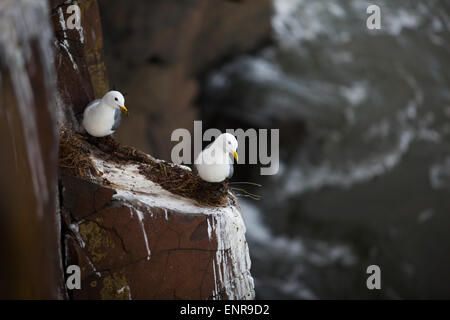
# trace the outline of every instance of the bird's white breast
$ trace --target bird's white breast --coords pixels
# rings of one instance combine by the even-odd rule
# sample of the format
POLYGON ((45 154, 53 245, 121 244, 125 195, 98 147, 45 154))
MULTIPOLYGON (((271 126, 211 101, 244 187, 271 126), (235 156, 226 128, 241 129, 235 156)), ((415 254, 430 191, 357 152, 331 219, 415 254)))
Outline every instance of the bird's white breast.
POLYGON ((115 109, 112 108, 106 105, 101 102, 97 103, 90 106, 85 109, 82 123, 87 132, 91 135, 97 137, 101 137, 109 135, 113 133, 112 128, 114 121, 114 117, 115 109))
POLYGON ((225 180, 229 176, 231 168, 232 162, 228 155, 218 148, 211 147, 207 149, 200 153, 195 162, 196 167, 199 175, 203 180, 210 182, 221 182, 225 180))

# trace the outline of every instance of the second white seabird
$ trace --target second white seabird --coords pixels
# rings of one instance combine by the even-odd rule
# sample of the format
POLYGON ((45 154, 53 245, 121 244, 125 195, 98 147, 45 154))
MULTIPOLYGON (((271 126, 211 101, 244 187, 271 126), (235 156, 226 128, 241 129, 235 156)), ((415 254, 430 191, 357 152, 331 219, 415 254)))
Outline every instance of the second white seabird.
POLYGON ((233 158, 238 160, 238 155, 236 151, 238 147, 238 142, 232 134, 228 133, 224 133, 219 136, 198 155, 195 161, 195 166, 200 177, 205 181, 214 183, 221 182, 232 176, 234 171, 233 166, 233 158))

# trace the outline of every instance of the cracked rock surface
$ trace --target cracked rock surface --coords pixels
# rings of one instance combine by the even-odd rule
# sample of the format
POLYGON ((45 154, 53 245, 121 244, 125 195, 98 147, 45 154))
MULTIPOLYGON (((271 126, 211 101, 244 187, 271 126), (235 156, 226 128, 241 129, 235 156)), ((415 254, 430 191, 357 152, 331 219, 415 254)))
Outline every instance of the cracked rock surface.
POLYGON ((125 165, 110 164, 105 160, 95 160, 97 168, 110 183, 110 187, 73 177, 64 176, 61 181, 61 204, 65 229, 64 240, 66 265, 80 265, 82 277, 81 290, 73 290, 70 294, 72 299, 254 299, 253 279, 250 274, 250 262, 245 234, 245 227, 240 214, 231 197, 228 207, 202 207, 188 199, 172 194, 140 175, 136 168, 125 165))

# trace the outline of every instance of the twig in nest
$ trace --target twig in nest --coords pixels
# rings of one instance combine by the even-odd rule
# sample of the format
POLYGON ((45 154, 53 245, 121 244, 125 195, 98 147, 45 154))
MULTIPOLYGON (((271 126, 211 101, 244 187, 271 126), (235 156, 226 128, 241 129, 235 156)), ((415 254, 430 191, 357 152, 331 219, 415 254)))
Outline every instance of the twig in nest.
POLYGON ((239 191, 244 193, 242 194, 237 194, 237 193, 234 195, 239 196, 248 197, 254 200, 258 200, 257 201, 261 200, 261 197, 262 196, 251 193, 244 189, 240 188, 230 187, 230 190, 234 191, 232 192, 239 191))
POLYGON ((239 184, 254 185, 252 186, 262 187, 262 185, 257 183, 252 182, 248 182, 244 181, 245 182, 231 182, 227 183, 230 185, 239 184))
POLYGON ((119 166, 126 164, 132 164, 137 165, 139 169, 139 173, 168 191, 180 196, 188 198, 203 206, 219 206, 223 207, 228 205, 228 189, 225 184, 212 184, 205 182, 191 172, 164 162, 156 162, 146 154, 132 147, 122 145, 118 142, 111 138, 96 138, 86 137, 77 133, 70 128, 61 128, 59 163, 60 168, 64 170, 64 174, 72 175, 89 180, 93 179, 100 183, 104 182, 101 172, 97 171, 97 167, 92 160, 93 157, 103 160, 115 163, 119 166))

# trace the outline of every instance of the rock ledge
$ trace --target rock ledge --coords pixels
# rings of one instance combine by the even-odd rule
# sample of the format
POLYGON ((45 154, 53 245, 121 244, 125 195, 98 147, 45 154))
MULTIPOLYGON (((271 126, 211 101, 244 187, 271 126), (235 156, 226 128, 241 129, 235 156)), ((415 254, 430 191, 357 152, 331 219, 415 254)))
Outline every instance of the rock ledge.
POLYGON ((247 243, 245 239, 245 226, 233 196, 228 196, 228 205, 224 207, 201 206, 192 200, 171 193, 141 174, 137 164, 119 164, 92 156, 92 162, 108 186, 70 176, 64 176, 61 181, 62 191, 62 210, 67 230, 65 237, 66 265, 78 264, 82 271, 82 289, 73 291, 73 299, 254 299, 253 279, 250 274, 250 262, 247 243))

